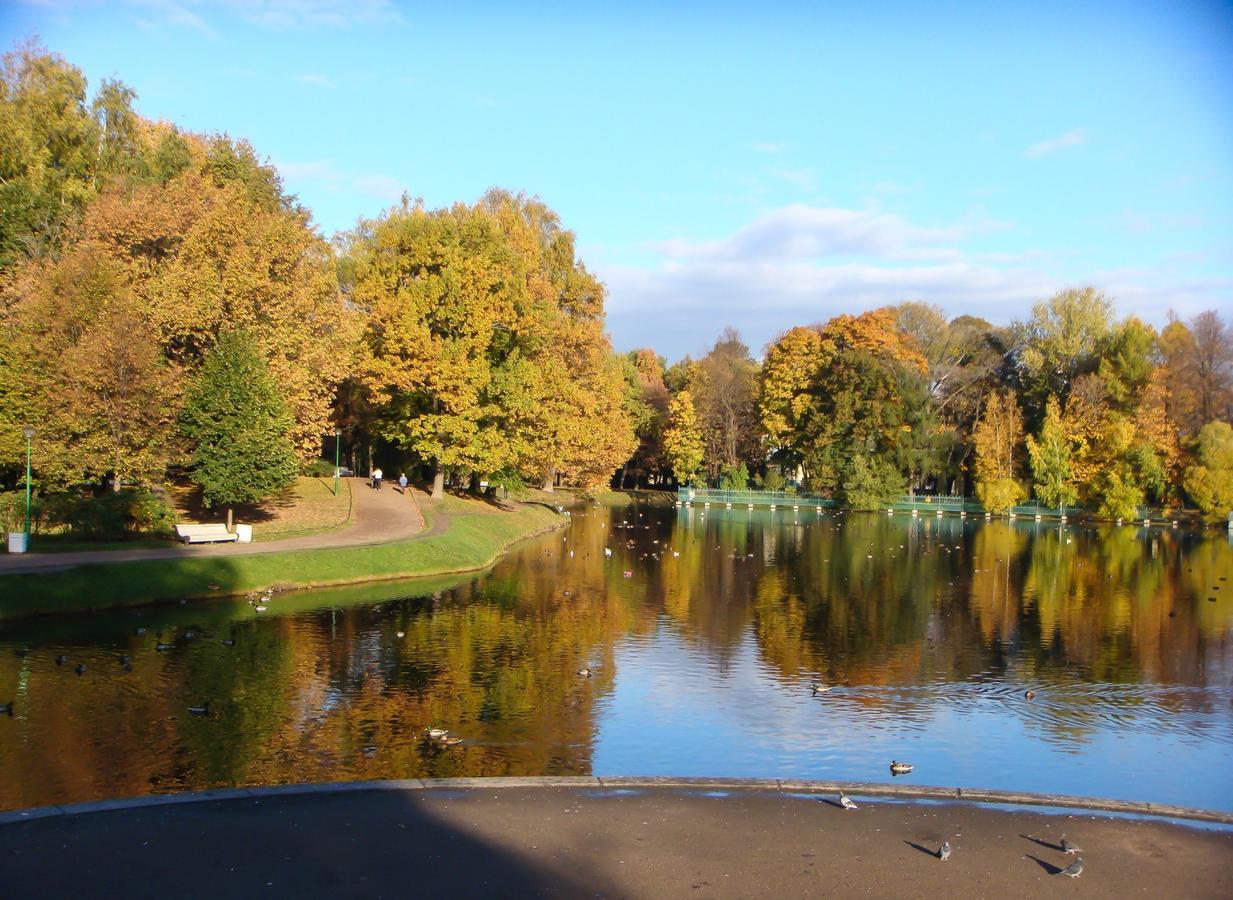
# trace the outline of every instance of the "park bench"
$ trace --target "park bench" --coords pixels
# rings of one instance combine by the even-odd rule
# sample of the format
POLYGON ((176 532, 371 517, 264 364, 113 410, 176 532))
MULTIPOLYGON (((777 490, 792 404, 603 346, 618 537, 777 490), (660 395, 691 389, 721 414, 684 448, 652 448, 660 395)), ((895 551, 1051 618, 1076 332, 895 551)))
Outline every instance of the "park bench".
POLYGON ((218 542, 233 542, 238 540, 238 535, 228 531, 225 524, 218 523, 214 524, 175 524, 177 539, 182 541, 186 544, 218 542))

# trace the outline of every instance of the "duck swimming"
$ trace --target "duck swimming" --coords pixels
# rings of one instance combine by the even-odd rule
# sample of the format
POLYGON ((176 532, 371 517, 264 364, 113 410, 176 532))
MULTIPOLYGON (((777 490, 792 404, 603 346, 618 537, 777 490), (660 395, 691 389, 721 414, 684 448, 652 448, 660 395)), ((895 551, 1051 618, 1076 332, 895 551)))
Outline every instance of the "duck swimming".
POLYGON ((897 775, 907 774, 913 771, 913 765, 906 763, 895 761, 890 764, 890 770, 892 774, 897 775))

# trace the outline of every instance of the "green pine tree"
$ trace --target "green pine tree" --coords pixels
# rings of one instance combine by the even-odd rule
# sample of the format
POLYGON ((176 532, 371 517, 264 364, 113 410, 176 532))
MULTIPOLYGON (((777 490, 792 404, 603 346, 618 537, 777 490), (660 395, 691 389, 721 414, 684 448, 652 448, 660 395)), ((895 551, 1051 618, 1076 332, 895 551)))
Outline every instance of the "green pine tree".
POLYGON ((290 434, 294 424, 279 387, 270 374, 252 338, 241 331, 223 335, 207 357, 190 386, 181 416, 181 431, 193 447, 191 479, 200 486, 207 506, 227 506, 228 529, 231 525, 232 508, 237 504, 261 501, 291 483, 299 470, 290 434))

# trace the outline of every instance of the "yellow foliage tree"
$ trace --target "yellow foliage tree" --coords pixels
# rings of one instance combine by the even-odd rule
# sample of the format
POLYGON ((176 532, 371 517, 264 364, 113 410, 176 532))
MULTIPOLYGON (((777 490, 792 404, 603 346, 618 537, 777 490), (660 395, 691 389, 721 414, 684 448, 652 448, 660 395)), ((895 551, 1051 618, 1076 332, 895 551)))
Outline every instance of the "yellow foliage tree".
POLYGON ((974 455, 974 471, 978 498, 987 510, 998 513, 1005 512, 1026 498, 1027 492, 1020 479, 1024 430, 1023 416, 1013 393, 993 391, 986 396, 984 414, 975 426, 973 433, 974 455))

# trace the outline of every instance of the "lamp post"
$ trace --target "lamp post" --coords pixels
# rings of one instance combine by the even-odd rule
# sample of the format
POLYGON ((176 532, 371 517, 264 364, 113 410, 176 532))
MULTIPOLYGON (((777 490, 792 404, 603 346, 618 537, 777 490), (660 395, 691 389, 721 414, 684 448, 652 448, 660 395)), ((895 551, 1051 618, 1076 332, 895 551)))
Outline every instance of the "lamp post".
POLYGON ((24 551, 29 552, 31 528, 31 452, 32 440, 36 433, 34 427, 27 426, 22 429, 27 442, 26 492, 26 509, 24 533, 24 551))
POLYGON ((336 427, 333 432, 335 439, 335 463, 334 486, 334 496, 337 497, 339 490, 339 483, 340 447, 341 428, 336 427))

